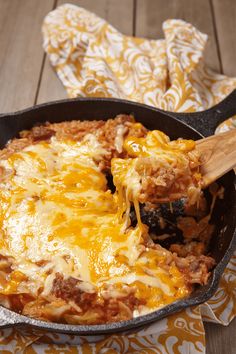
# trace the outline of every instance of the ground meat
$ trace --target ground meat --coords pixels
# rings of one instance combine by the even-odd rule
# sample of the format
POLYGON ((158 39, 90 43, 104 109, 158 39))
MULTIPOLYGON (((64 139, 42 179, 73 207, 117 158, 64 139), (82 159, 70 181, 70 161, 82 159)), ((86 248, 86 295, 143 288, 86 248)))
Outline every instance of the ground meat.
MULTIPOLYGON (((79 141, 83 139, 85 135, 90 134, 95 134, 98 130, 103 129, 106 122, 101 120, 97 121, 96 120, 90 121, 77 121, 73 120, 75 121, 70 121, 59 123, 46 123, 46 127, 54 132, 54 133, 58 140, 70 140, 79 141)), ((29 131, 29 134, 31 134, 31 131, 29 131)))
POLYGON ((69 279, 64 279, 63 275, 59 274, 61 273, 56 273, 56 276, 53 282, 52 291, 53 294, 57 297, 67 300, 71 298, 80 298, 81 293, 83 293, 75 286, 77 285, 79 281, 72 277, 67 278, 69 279))
MULTIPOLYGON (((82 321, 92 310, 96 315, 95 323, 101 323, 117 321, 122 320, 126 320, 132 318, 133 310, 137 308, 140 305, 146 303, 136 298, 134 292, 130 291, 127 296, 107 297, 103 298, 98 296, 96 292, 90 293, 84 292, 78 288, 79 280, 71 277, 64 279, 63 274, 57 273, 53 283, 52 290, 52 295, 65 301, 65 303, 72 301, 77 305, 81 311, 80 315, 82 321)), ((66 319, 69 320, 68 313, 67 314, 66 319)), ((75 311, 71 312, 75 314, 75 311)), ((91 316, 89 316, 89 317, 91 321, 91 316)))
POLYGON ((72 277, 67 278, 69 279, 64 279, 63 275, 59 273, 57 273, 53 283, 52 292, 53 295, 66 301, 68 301, 72 300, 86 311, 92 304, 96 302, 97 297, 96 293, 87 293, 80 290, 77 286, 78 282, 80 281, 72 277))
POLYGON ((210 216, 206 216, 203 218, 198 222, 192 217, 185 216, 187 217, 179 217, 177 220, 177 227, 183 232, 183 236, 185 240, 186 241, 190 241, 195 240, 204 242, 206 246, 208 245, 215 228, 215 226, 209 223, 209 220, 210 216))
POLYGON ((206 253, 206 245, 202 242, 194 242, 194 241, 184 245, 182 244, 172 244, 169 249, 171 252, 176 253, 177 253, 179 257, 185 257, 189 255, 192 255, 199 256, 206 253))
POLYGON ((140 159, 140 163, 136 163, 136 170, 141 178, 141 184, 142 188, 139 199, 140 202, 143 203, 147 201, 155 203, 159 198, 168 193, 173 184, 175 180, 175 175, 173 171, 163 167, 160 167, 157 159, 148 157, 150 158, 144 158, 140 159))
POLYGON ((174 255, 174 259, 177 266, 180 270, 181 272, 185 274, 187 279, 189 283, 196 284, 205 285, 207 282, 210 275, 210 271, 215 265, 215 261, 212 257, 204 256, 205 255, 197 256, 192 255, 185 257, 187 258, 181 258, 174 255))
POLYGON ((144 157, 140 158, 137 158, 137 162, 135 168, 139 175, 141 180, 141 191, 139 197, 139 201, 142 203, 148 202, 157 203, 162 200, 162 201, 166 201, 180 199, 185 195, 186 197, 189 193, 190 188, 197 189, 197 183, 194 187, 194 180, 192 177, 191 172, 188 168, 184 169, 177 166, 173 166, 170 164, 166 164, 166 166, 163 166, 163 162, 159 161, 159 157, 144 157))
MULTIPOLYGON (((33 127, 31 131, 30 132, 30 140, 31 138, 33 142, 45 141, 50 139, 54 134, 55 136, 55 131, 51 129, 46 126, 44 126, 40 125, 42 126, 37 126, 33 127)), ((23 131, 20 135, 23 137, 28 137, 27 136, 27 133, 24 135, 23 131)))
MULTIPOLYGON (((12 257, 8 257, 0 254, 0 271, 3 271, 5 273, 11 273, 12 271, 12 264, 14 264, 14 259, 12 257)), ((2 238, 2 235, 1 236, 2 238)))

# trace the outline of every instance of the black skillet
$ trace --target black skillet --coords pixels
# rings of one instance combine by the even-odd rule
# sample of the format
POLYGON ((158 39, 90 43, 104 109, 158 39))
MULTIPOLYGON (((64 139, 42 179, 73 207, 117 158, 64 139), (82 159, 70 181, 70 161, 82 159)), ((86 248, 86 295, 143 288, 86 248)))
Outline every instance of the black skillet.
MULTIPOLYGON (((87 120, 112 118, 121 113, 134 114, 136 120, 141 122, 149 129, 158 129, 163 131, 173 139, 180 137, 185 138, 196 139, 214 134, 215 126, 236 113, 236 89, 224 101, 210 109, 199 113, 177 113, 167 112, 141 104, 123 100, 102 98, 81 98, 69 100, 64 100, 40 105, 15 113, 4 114, 0 116, 0 148, 4 146, 8 140, 18 135, 19 131, 30 128, 37 123, 50 122, 57 122, 73 120, 87 120)), ((235 178, 234 172, 230 171, 218 181, 225 187, 225 197, 223 201, 218 207, 216 217, 217 229, 211 245, 211 253, 217 263, 207 284, 198 288, 186 299, 178 301, 152 313, 127 321, 97 325, 73 325, 45 322, 23 316, 0 306, 0 328, 16 326, 29 327, 45 332, 46 331, 87 336, 120 332, 136 328, 160 319, 190 306, 201 304, 209 299, 217 289, 220 278, 226 266, 236 247, 236 201, 235 178)))

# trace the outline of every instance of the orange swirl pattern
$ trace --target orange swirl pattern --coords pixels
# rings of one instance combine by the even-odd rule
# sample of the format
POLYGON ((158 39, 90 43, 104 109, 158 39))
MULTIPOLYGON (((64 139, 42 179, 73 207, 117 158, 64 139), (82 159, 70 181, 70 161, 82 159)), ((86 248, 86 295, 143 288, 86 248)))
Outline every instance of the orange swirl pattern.
MULTIPOLYGON (((236 79, 214 73, 204 65, 202 54, 208 37, 189 24, 180 20, 168 20, 163 23, 164 40, 149 40, 124 36, 102 19, 82 8, 66 4, 49 13, 45 19, 43 26, 44 48, 51 62, 68 93, 69 97, 85 96, 108 97, 118 97, 140 102, 167 110, 189 112, 206 109, 219 102, 236 87, 236 79)), ((86 337, 52 334, 43 334, 37 331, 10 329, 0 330, 0 353, 52 354, 57 353, 78 353, 82 354, 93 353, 139 353, 143 354, 186 353, 196 354, 205 353, 205 337, 203 320, 224 324, 228 324, 236 314, 236 253, 224 273, 218 290, 211 300, 201 306, 185 310, 139 330, 112 336, 86 337)), ((218 132, 236 126, 236 121, 232 118, 218 128, 218 132)))

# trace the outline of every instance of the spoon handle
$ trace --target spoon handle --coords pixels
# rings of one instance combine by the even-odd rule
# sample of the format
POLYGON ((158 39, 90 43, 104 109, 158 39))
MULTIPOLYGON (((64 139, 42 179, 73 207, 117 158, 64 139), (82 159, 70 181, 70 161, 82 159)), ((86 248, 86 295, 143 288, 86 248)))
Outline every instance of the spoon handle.
POLYGON ((196 146, 197 150, 201 153, 203 161, 201 168, 201 173, 203 177, 203 182, 204 188, 210 184, 235 167, 236 167, 236 129, 233 129, 227 132, 211 136, 197 141, 196 146))

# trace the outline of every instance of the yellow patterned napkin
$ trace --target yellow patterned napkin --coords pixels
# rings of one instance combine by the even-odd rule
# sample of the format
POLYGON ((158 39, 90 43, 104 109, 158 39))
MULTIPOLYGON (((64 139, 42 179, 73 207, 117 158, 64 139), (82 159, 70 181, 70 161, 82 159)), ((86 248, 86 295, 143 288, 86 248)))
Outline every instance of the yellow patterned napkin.
MULTIPOLYGON (((82 8, 66 4, 49 13, 45 19, 43 26, 44 46, 51 62, 68 93, 69 97, 85 96, 108 97, 118 97, 140 102, 167 110, 189 112, 206 109, 219 102, 236 87, 236 79, 217 74, 206 68, 202 59, 207 36, 199 31, 190 24, 180 20, 168 20, 163 23, 164 40, 150 40, 124 36, 102 19, 82 8)), ((220 323, 226 326, 236 314, 236 253, 228 265, 221 280, 220 287, 212 299, 203 305, 183 311, 148 326, 141 330, 112 336, 99 336, 96 340, 92 338, 46 334, 42 338, 42 334, 10 329, 0 331, 0 353, 102 353, 184 353, 199 354, 205 352, 205 337, 203 320, 220 323), (62 344, 50 344, 53 340, 62 344)), ((227 126, 234 124, 234 119, 227 121, 227 126)))

